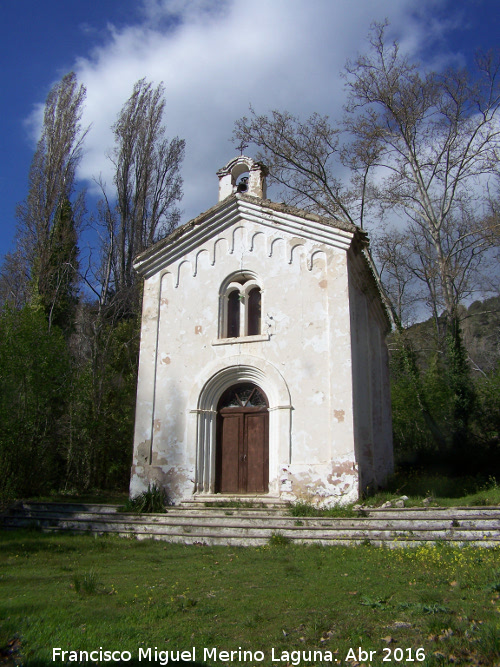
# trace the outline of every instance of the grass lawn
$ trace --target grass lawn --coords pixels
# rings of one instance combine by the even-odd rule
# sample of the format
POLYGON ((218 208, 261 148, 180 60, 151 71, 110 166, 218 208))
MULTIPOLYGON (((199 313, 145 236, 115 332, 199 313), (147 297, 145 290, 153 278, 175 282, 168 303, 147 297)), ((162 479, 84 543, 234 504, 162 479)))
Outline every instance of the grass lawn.
POLYGON ((232 664, 309 666, 322 664, 381 665, 500 665, 500 550, 494 549, 454 548, 425 546, 411 550, 364 547, 307 547, 290 545, 253 548, 187 546, 119 538, 4 531, 0 535, 0 648, 13 650, 10 664, 36 665, 63 664, 59 656, 54 663, 51 649, 58 647, 67 651, 129 651, 132 658, 127 665, 150 664, 147 660, 138 661, 139 649, 152 649, 151 663, 158 665, 172 654, 159 653, 154 663, 155 651, 195 650, 196 663, 217 666, 232 664), (224 663, 218 651, 239 650, 253 652, 224 663), (204 655, 204 649, 218 652, 204 655))

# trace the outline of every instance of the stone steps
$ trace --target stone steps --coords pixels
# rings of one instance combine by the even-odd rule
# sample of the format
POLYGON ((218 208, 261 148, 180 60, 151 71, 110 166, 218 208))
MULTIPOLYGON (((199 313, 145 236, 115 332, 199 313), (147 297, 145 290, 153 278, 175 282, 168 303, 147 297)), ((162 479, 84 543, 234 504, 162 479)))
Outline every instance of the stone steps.
POLYGON ((49 531, 90 532, 100 534, 112 533, 142 539, 150 538, 188 544, 259 546, 268 543, 272 536, 278 534, 291 541, 307 544, 350 545, 365 543, 390 546, 415 546, 422 543, 440 541, 457 545, 500 546, 500 507, 364 509, 357 517, 293 517, 287 514, 287 504, 271 501, 263 505, 253 506, 248 502, 230 506, 221 506, 221 500, 207 504, 197 500, 176 507, 169 507, 166 513, 141 515, 118 512, 116 505, 97 505, 73 503, 61 504, 20 502, 6 510, 0 517, 0 525, 5 529, 35 527, 49 531))

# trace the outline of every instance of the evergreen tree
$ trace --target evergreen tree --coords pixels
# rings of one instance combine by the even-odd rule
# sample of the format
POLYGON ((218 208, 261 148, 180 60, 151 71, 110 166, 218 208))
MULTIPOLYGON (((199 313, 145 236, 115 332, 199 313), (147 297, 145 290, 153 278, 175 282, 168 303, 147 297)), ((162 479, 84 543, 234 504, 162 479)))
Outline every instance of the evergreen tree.
POLYGON ((54 325, 58 326, 67 334, 73 330, 76 307, 78 302, 78 258, 77 235, 70 201, 65 196, 61 201, 56 213, 47 248, 45 263, 42 271, 36 259, 33 269, 33 291, 34 297, 42 307, 48 319, 49 326, 54 325))
MULTIPOLYGON (((16 252, 24 264, 23 274, 32 292, 31 296, 36 300, 40 297, 46 312, 50 312, 54 291, 59 292, 54 266, 54 262, 65 244, 76 245, 76 236, 83 211, 83 193, 75 198, 75 173, 82 154, 82 143, 87 131, 82 131, 80 123, 86 91, 84 87, 78 84, 75 73, 71 72, 63 77, 50 91, 46 101, 41 135, 30 167, 28 196, 17 208, 18 229, 17 234, 16 252)), ((63 251, 62 258, 67 259, 63 251)), ((58 276, 62 280, 60 270, 58 276)))

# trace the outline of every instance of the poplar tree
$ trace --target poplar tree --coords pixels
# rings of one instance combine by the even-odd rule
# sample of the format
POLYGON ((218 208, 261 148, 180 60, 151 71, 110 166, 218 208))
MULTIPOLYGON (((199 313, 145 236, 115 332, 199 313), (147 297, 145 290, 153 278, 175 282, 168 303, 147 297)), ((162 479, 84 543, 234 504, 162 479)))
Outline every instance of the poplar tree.
POLYGON ((167 139, 164 124, 165 101, 163 85, 154 86, 143 78, 135 84, 131 95, 122 108, 113 127, 115 145, 110 155, 114 168, 114 181, 116 188, 116 203, 114 207, 102 184, 103 197, 99 206, 101 221, 106 229, 101 276, 101 304, 112 304, 124 316, 137 315, 140 305, 138 279, 133 269, 133 259, 144 249, 172 231, 178 223, 180 214, 177 205, 182 196, 182 181, 180 169, 184 155, 185 141, 178 138, 167 139))
POLYGON ((24 264, 24 275, 28 285, 27 292, 35 303, 40 298, 47 314, 58 310, 57 299, 67 299, 61 284, 66 283, 66 289, 75 290, 68 286, 76 281, 76 239, 84 208, 82 194, 75 196, 75 176, 77 167, 82 156, 82 145, 87 130, 82 130, 81 121, 86 91, 78 82, 75 74, 71 72, 54 85, 48 95, 45 105, 41 133, 29 172, 29 186, 27 198, 17 207, 17 252, 24 264), (64 268, 56 273, 54 263, 64 259, 64 268), (61 255, 63 247, 68 244, 74 249, 66 249, 67 256, 61 255))

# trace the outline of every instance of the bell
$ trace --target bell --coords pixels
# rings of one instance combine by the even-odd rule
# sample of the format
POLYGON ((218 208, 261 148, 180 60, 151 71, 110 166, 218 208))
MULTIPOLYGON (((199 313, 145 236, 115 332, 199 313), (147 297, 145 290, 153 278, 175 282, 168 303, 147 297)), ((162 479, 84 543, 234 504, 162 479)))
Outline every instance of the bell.
POLYGON ((243 176, 237 185, 237 192, 246 192, 248 189, 248 178, 247 176, 243 176))

